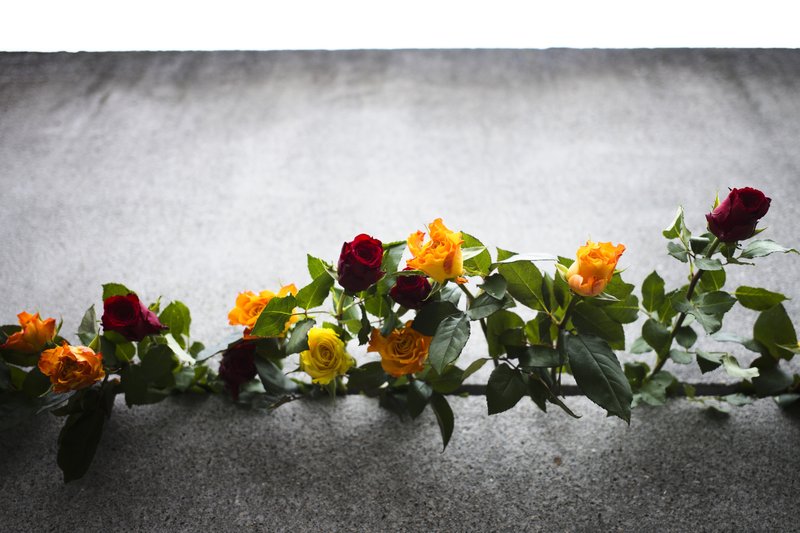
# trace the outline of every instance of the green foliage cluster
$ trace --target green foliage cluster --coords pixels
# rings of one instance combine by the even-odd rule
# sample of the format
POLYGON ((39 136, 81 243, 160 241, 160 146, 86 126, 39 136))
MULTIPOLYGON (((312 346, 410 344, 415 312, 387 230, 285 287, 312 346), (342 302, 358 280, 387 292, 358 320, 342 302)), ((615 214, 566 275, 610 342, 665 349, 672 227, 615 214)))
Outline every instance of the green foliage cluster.
MULTIPOLYGON (((429 407, 438 423, 445 449, 453 434, 456 421, 448 397, 466 392, 466 380, 487 364, 492 367, 484 392, 490 416, 509 410, 526 397, 543 412, 553 406, 577 418, 562 390, 563 375, 571 375, 581 393, 612 415, 630 423, 631 409, 639 404, 662 405, 672 393, 694 397, 694 387, 681 383, 663 367, 669 362, 686 366, 695 363, 703 374, 720 368, 741 382, 735 395, 719 399, 715 407, 746 404, 750 396, 775 396, 782 406, 800 400, 800 377, 788 374, 781 364, 800 351, 794 326, 783 305, 788 297, 772 289, 744 286, 726 291, 726 267, 749 264, 774 253, 797 253, 770 240, 752 239, 745 243, 722 243, 709 232, 694 236, 686 226, 682 208, 664 231, 668 253, 688 269, 686 284, 670 289, 657 271, 648 275, 637 292, 616 270, 600 295, 583 296, 572 290, 565 275, 574 260, 540 254, 521 254, 498 248, 492 251, 477 238, 463 232, 463 273, 471 279, 469 286, 451 280, 433 284, 431 292, 417 311, 398 305, 389 294, 400 276, 425 275, 421 271, 401 269, 405 241, 383 244, 382 278, 365 290, 353 294, 337 286, 337 272, 332 264, 308 254, 307 265, 311 281, 294 294, 271 298, 245 336, 211 350, 190 339, 191 314, 182 302, 149 305, 166 329, 134 343, 114 331, 102 331, 93 305, 86 311, 76 336, 80 342, 103 354, 106 378, 90 387, 63 394, 53 393, 48 379, 35 366, 40 354, 21 354, 0 348, 0 431, 26 417, 45 410, 66 418, 59 440, 58 462, 68 482, 86 473, 117 394, 122 394, 128 406, 157 403, 172 394, 221 392, 226 385, 206 363, 215 354, 224 357, 245 345, 252 348, 255 377, 236 387, 237 403, 273 408, 303 398, 357 393, 378 399, 379 405, 404 417, 418 418, 429 407), (379 360, 364 362, 324 385, 309 383, 293 360, 309 349, 308 334, 312 327, 330 328, 345 343, 368 344, 373 335, 387 336, 406 326, 429 338, 428 354, 421 371, 399 376, 390 375, 379 360), (750 336, 723 330, 725 316, 736 304, 757 314, 750 336), (731 352, 701 349, 701 336, 758 354, 751 366, 743 367, 731 352), (480 331, 489 346, 484 358, 464 362, 463 352, 472 334, 480 331), (627 349, 632 354, 646 354, 652 366, 642 360, 621 365, 615 352, 627 349), (625 325, 641 322, 641 335, 627 343, 625 325)), ((103 299, 133 293, 121 284, 103 285, 103 299)), ((0 327, 0 345, 20 327, 16 326, 0 327)), ((49 347, 63 341, 58 336, 49 347)))

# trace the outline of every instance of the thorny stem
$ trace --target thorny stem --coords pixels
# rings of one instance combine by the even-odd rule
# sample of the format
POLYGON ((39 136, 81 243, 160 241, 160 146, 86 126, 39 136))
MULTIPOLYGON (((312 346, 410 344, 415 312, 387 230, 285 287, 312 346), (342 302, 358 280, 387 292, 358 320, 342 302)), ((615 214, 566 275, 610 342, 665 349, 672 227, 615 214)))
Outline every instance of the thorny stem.
MULTIPOLYGON (((691 301, 694 291, 705 270, 698 269, 692 277, 688 288, 686 297, 687 301, 691 301)), ((686 317, 686 313, 681 311, 673 327, 670 332, 669 346, 671 347, 673 341, 678 330, 682 325, 686 317)), ((668 354, 658 356, 656 364, 647 379, 651 378, 662 369, 669 358, 668 354)), ((715 238, 712 242, 705 257, 710 258, 716 251, 720 244, 719 238, 715 238)))

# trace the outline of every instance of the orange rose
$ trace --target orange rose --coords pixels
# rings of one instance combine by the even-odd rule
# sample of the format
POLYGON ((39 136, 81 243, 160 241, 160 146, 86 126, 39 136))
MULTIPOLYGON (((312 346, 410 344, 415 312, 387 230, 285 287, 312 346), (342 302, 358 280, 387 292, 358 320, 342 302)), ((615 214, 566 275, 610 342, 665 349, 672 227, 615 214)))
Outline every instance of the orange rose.
MULTIPOLYGON (((284 297, 288 294, 296 295, 298 291, 294 284, 290 284, 281 288, 277 295, 269 290, 262 291, 258 294, 248 291, 239 294, 236 299, 236 306, 228 313, 229 323, 232 325, 242 325, 246 327, 245 332, 246 337, 250 330, 254 326, 260 314, 270 301, 275 297, 284 297)), ((300 317, 292 316, 286 324, 286 330, 300 317)))
POLYGON ((53 392, 60 393, 75 390, 83 389, 104 378, 105 374, 102 364, 102 354, 96 353, 91 349, 83 346, 70 346, 65 340, 62 346, 46 350, 41 354, 38 365, 41 372, 50 378, 53 392))
POLYGON ((586 245, 579 248, 577 252, 577 259, 568 269, 565 277, 571 289, 579 295, 590 297, 602 293, 608 283, 611 279, 619 259, 625 250, 625 246, 621 244, 614 246, 611 242, 597 243, 588 240, 586 245))
POLYGON ((53 341, 56 333, 56 322, 54 318, 49 318, 43 321, 40 318, 38 313, 32 315, 26 312, 23 312, 17 315, 21 327, 21 331, 16 332, 9 336, 4 344, 0 348, 11 350, 24 353, 36 353, 41 351, 48 343, 53 341))
POLYGON ((410 235, 407 242, 413 258, 406 263, 413 269, 422 271, 439 283, 443 283, 449 279, 454 279, 460 283, 467 281, 460 277, 464 272, 461 245, 463 241, 460 232, 453 232, 444 225, 441 218, 437 218, 429 226, 430 239, 427 243, 423 244, 425 233, 420 231, 410 235))
POLYGON ((432 337, 426 336, 411 328, 412 321, 408 321, 403 329, 397 329, 384 338, 377 329, 373 329, 367 352, 379 352, 381 358, 381 367, 390 375, 397 377, 421 371, 427 358, 432 337))

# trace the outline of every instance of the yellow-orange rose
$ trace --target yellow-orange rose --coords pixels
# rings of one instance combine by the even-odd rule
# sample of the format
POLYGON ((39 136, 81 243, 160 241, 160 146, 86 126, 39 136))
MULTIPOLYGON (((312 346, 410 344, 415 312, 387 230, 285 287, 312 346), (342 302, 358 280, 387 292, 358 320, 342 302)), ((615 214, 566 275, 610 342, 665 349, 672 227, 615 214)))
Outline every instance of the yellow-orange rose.
POLYGON ((385 372, 395 377, 415 373, 421 371, 427 358, 432 337, 426 336, 411 328, 412 321, 408 321, 403 329, 397 329, 391 332, 388 337, 382 336, 379 330, 373 329, 367 352, 378 352, 381 357, 381 365, 385 372))
POLYGON ((608 283, 611 279, 619 259, 625 250, 625 246, 621 244, 614 246, 611 242, 597 243, 588 240, 586 245, 579 248, 577 252, 577 260, 567 269, 566 279, 571 289, 579 295, 591 297, 602 293, 608 283))
POLYGON ((345 352, 345 344, 332 329, 314 327, 308 331, 308 341, 309 349, 300 353, 300 368, 312 377, 313 383, 326 385, 338 376, 343 375, 355 364, 354 359, 345 352))
MULTIPOLYGON (((235 306, 228 314, 229 323, 232 325, 242 325, 246 327, 245 336, 255 324, 260 314, 270 301, 275 297, 284 297, 289 294, 296 295, 298 291, 294 284, 289 284, 280 289, 277 295, 271 291, 267 290, 261 291, 258 295, 251 291, 241 293, 237 296, 235 306)), ((285 330, 288 330, 292 323, 298 320, 299 316, 292 316, 286 323, 285 330)))
POLYGON ((66 341, 60 346, 46 350, 41 354, 38 365, 41 372, 50 378, 53 392, 59 393, 86 388, 103 378, 105 374, 102 364, 102 354, 96 353, 90 348, 82 346, 70 346, 66 341))
POLYGON ((6 341, 1 347, 5 349, 12 350, 24 353, 36 353, 42 350, 48 343, 53 341, 56 333, 56 322, 54 318, 49 318, 45 320, 40 319, 39 313, 31 314, 23 312, 18 315, 19 323, 22 329, 9 336, 6 341))
POLYGON ((443 283, 449 279, 454 279, 458 282, 465 282, 461 277, 464 271, 461 246, 463 240, 460 232, 453 232, 444 225, 441 218, 437 218, 429 225, 430 240, 423 244, 425 233, 420 231, 410 235, 407 242, 413 258, 406 263, 413 269, 422 271, 439 283, 443 283))

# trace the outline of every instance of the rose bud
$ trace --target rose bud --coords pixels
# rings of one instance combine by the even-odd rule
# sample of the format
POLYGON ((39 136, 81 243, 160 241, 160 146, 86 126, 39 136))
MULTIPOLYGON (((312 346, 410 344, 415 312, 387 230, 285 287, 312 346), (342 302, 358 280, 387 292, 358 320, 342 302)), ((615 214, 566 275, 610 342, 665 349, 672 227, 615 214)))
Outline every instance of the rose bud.
POLYGON ((625 250, 625 246, 621 244, 616 246, 609 242, 603 243, 596 243, 588 240, 586 245, 578 248, 576 261, 570 266, 565 277, 570 287, 576 294, 587 297, 592 297, 602 293, 612 277, 618 261, 625 250))
POLYGON ((767 212, 770 206, 771 199, 767 197, 759 190, 748 187, 740 189, 732 189, 726 199, 719 204, 712 212, 706 215, 709 231, 723 242, 732 242, 747 239, 754 235, 757 223, 767 212))
POLYGON ((111 296, 104 300, 104 312, 102 316, 102 324, 104 329, 108 331, 115 331, 131 341, 141 341, 146 335, 157 334, 168 328, 159 322, 158 317, 141 302, 136 294, 132 293, 127 295, 111 296))
POLYGON ((365 234, 360 234, 351 242, 343 244, 338 264, 338 280, 340 285, 350 292, 358 292, 366 289, 377 282, 386 273, 380 270, 383 257, 382 242, 365 234))
MULTIPOLYGON (((400 305, 409 309, 417 309, 421 308, 431 291, 431 285, 425 276, 417 275, 409 276, 398 276, 394 285, 389 293, 392 299, 400 305)), ((403 270, 412 270, 409 266, 403 270)))
POLYGON ((462 248, 463 241, 461 232, 455 232, 448 229, 443 223, 441 218, 437 218, 429 226, 430 239, 424 243, 425 232, 418 231, 408 237, 407 243, 413 257, 407 263, 409 267, 422 271, 439 283, 443 283, 452 278, 458 283, 465 283, 466 279, 461 277, 464 273, 462 248))
POLYGON ((39 352, 49 343, 52 342, 56 334, 56 322, 54 318, 49 318, 45 320, 40 319, 39 313, 31 314, 23 312, 17 315, 21 330, 9 335, 5 343, 0 348, 31 354, 39 352))
POLYGON ((86 388, 105 377, 105 372, 102 365, 102 354, 96 353, 90 348, 82 346, 71 346, 64 340, 63 345, 42 352, 38 364, 39 371, 50 378, 53 392, 60 393, 86 388))
POLYGON ((219 376, 225 383, 234 400, 238 400, 239 392, 242 385, 252 380, 256 375, 255 358, 256 344, 251 342, 240 342, 233 347, 228 349, 223 355, 218 371, 219 376))

